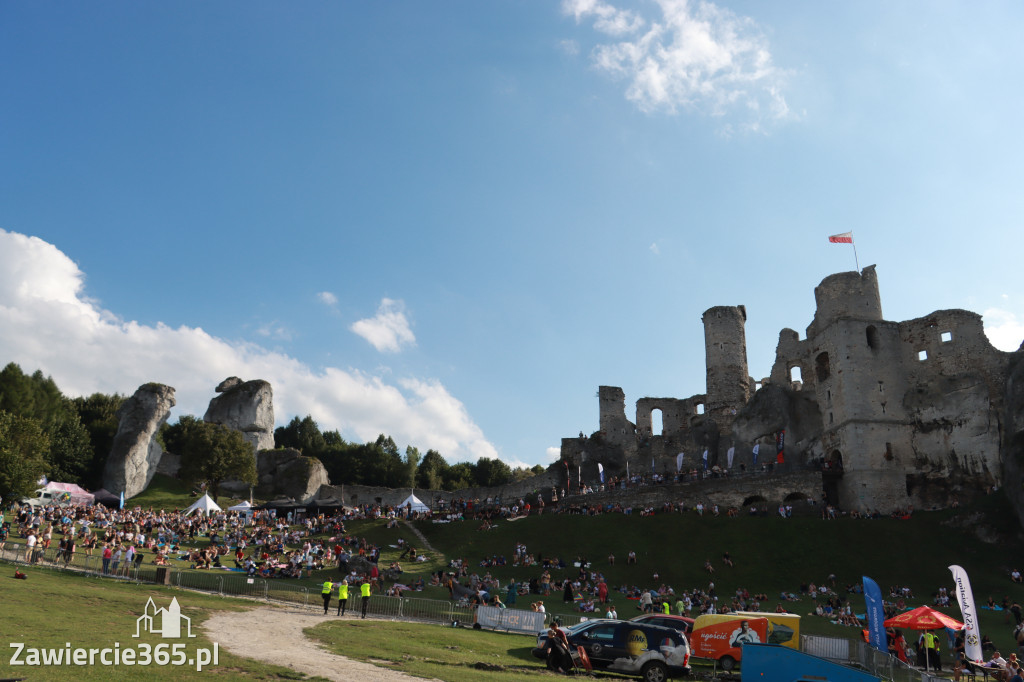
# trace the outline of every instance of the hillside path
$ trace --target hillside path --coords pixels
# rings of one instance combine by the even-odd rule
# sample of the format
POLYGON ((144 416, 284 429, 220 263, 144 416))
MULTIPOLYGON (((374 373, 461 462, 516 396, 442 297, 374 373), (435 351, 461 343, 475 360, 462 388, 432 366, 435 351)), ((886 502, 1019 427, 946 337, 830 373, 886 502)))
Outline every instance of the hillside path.
POLYGON ((438 553, 436 549, 432 547, 424 535, 411 523, 407 520, 403 520, 403 524, 411 530, 416 536, 423 547, 436 554, 438 553))
POLYGON ((216 613, 201 625, 210 639, 237 656, 291 668, 299 672, 338 682, 404 682, 422 679, 397 671, 379 667, 331 653, 304 635, 303 629, 324 621, 338 619, 332 616, 323 616, 318 612, 275 607, 263 607, 249 611, 216 613))

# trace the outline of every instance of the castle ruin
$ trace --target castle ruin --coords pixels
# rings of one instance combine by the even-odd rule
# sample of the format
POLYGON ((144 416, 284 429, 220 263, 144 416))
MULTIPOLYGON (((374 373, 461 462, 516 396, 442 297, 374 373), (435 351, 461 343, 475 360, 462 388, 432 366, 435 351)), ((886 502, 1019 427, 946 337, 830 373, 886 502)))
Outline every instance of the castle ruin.
MULTIPOLYGON (((619 387, 599 387, 600 431, 562 440, 561 458, 587 482, 596 483, 598 463, 609 476, 651 470, 673 477, 679 469, 736 473, 766 466, 792 471, 820 471, 823 498, 843 509, 865 511, 941 507, 1003 485, 1007 438, 1002 424, 1024 422, 1019 415, 1006 414, 1008 381, 1022 353, 997 351, 987 339, 980 315, 964 310, 945 310, 902 323, 884 320, 875 266, 856 272, 839 273, 825 278, 815 290, 816 312, 803 340, 794 329, 781 330, 771 375, 758 381, 749 376, 746 355, 744 306, 717 306, 703 313, 706 359, 706 393, 684 398, 639 398, 634 423, 625 416, 625 395, 619 387), (652 432, 654 411, 661 411, 662 433, 652 432)), ((1008 409, 1015 414, 1019 401, 1012 401, 1008 409)))

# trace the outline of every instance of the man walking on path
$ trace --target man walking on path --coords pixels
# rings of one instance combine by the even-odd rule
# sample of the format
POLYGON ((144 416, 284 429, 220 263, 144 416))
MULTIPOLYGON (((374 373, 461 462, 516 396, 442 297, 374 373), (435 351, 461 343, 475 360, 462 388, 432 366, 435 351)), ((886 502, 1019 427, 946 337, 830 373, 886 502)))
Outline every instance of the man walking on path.
POLYGON ((337 614, 339 616, 344 616, 347 607, 348 593, 348 580, 343 578, 339 585, 338 605, 337 614))
POLYGON ((332 580, 328 577, 322 585, 322 594, 324 609, 324 615, 327 615, 333 589, 334 586, 332 580))
POLYGON ((369 578, 364 577, 361 585, 360 586, 360 591, 362 599, 362 613, 361 617, 365 619, 370 598, 371 587, 370 585, 369 578))

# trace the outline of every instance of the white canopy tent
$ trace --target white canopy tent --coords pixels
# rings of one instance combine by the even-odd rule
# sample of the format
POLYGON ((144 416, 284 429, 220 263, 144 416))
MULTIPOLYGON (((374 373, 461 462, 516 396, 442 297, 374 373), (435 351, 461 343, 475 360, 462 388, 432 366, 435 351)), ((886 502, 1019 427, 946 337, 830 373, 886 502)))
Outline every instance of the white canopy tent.
POLYGON ((208 494, 204 494, 201 498, 191 505, 184 513, 186 516, 196 512, 206 515, 222 510, 208 494))
POLYGON ((249 501, 245 500, 240 503, 236 505, 229 507, 227 511, 236 511, 248 513, 252 513, 253 509, 253 505, 249 501))
POLYGON ((410 510, 413 512, 429 512, 429 507, 416 497, 414 493, 411 492, 409 496, 401 503, 400 508, 404 509, 408 504, 410 510))

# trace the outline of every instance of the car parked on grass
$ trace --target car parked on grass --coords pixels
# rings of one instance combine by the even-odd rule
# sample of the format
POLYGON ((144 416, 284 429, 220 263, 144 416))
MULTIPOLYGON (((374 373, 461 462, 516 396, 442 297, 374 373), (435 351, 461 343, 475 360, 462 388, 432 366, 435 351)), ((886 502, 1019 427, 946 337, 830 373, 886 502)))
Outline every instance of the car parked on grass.
MULTIPOLYGON (((642 677, 645 682, 662 682, 672 677, 690 675, 689 661, 690 651, 688 640, 680 630, 641 622, 600 619, 581 623, 565 630, 571 650, 581 650, 586 654, 583 658, 584 665, 588 662, 595 669, 642 677)), ((538 646, 533 651, 535 657, 547 659, 547 633, 538 636, 538 646)))
POLYGON ((689 636, 693 629, 694 619, 688 617, 669 614, 645 614, 631 618, 629 622, 645 623, 667 627, 679 630, 689 636))

